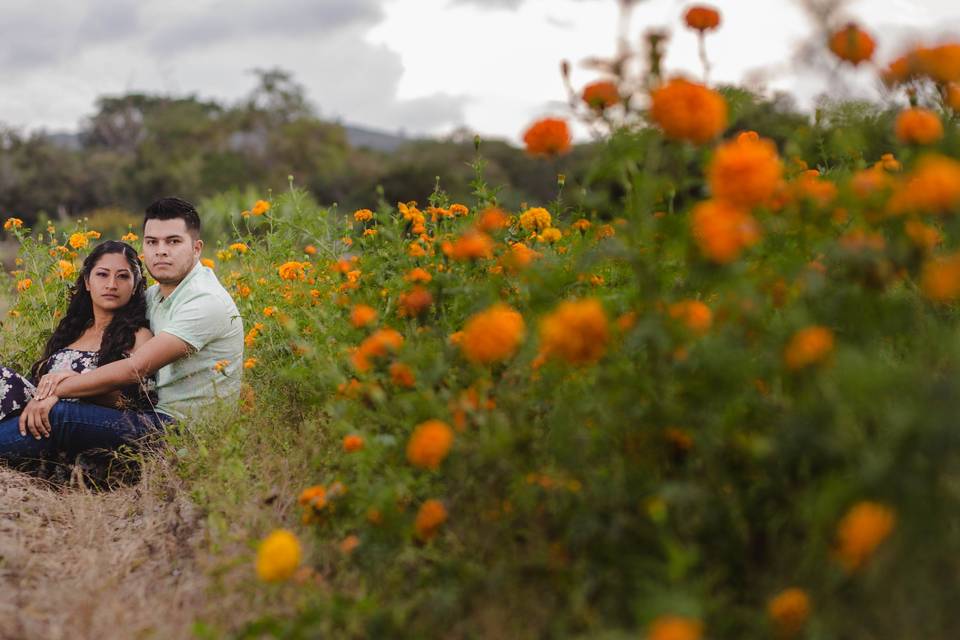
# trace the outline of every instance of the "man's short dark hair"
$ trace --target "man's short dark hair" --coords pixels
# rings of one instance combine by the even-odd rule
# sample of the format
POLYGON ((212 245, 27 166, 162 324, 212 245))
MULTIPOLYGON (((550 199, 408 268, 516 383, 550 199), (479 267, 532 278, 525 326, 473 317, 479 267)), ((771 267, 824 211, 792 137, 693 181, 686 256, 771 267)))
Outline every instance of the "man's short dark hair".
POLYGON ((144 224, 151 219, 168 220, 178 218, 183 219, 187 230, 196 238, 200 236, 201 224, 199 215, 193 204, 182 199, 174 197, 167 197, 156 200, 145 209, 144 224))

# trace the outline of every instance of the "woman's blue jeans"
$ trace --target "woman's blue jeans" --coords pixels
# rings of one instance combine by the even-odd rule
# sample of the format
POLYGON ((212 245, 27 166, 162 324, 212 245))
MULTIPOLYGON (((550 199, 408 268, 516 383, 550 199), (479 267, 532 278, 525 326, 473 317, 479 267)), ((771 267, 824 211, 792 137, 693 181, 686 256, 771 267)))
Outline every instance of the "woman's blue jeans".
POLYGON ((37 439, 28 431, 26 436, 21 435, 19 429, 19 415, 9 417, 0 422, 0 460, 15 462, 48 458, 63 453, 71 460, 76 454, 93 449, 116 449, 122 445, 129 445, 161 432, 164 426, 174 420, 164 414, 123 411, 84 402, 58 401, 49 412, 50 436, 37 439))

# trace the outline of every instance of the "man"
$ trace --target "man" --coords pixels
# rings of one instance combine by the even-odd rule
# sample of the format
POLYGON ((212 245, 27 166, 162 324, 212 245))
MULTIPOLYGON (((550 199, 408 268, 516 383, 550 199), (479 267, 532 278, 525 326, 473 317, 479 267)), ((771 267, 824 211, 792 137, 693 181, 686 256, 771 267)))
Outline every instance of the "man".
POLYGON ((62 451, 72 454, 91 448, 114 448, 148 434, 164 424, 193 414, 196 409, 219 399, 236 400, 239 396, 243 354, 243 325, 234 302, 211 270, 201 264, 200 218, 192 204, 177 198, 162 198, 145 209, 143 251, 147 268, 158 284, 147 289, 147 314, 154 336, 127 358, 57 381, 44 380, 20 416, 0 421, 0 456, 26 458, 62 451), (57 402, 61 398, 85 398, 102 394, 142 380, 156 372, 158 400, 155 414, 140 414, 79 402, 57 402), (11 432, 18 429, 21 439, 11 432))

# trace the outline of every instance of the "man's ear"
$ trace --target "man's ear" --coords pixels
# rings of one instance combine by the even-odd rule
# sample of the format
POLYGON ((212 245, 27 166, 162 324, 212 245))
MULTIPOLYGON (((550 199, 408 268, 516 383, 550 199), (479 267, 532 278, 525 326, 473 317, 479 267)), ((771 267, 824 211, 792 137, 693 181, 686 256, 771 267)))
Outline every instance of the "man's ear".
POLYGON ((194 242, 194 252, 197 257, 201 256, 203 244, 203 240, 198 238, 194 242))

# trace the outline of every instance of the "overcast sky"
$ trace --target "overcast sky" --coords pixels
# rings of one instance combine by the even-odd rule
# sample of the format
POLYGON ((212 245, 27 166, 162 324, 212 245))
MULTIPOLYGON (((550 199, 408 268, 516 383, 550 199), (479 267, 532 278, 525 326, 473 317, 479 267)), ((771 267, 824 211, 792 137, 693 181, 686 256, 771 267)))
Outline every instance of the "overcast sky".
MULTIPOLYGON (((578 87, 596 76, 575 63, 589 56, 610 56, 614 51, 618 9, 616 0, 162 0, 3 0, 0 10, 3 38, 0 48, 0 69, 5 85, 0 97, 0 123, 25 129, 76 130, 82 118, 93 113, 97 96, 135 91, 180 95, 189 94, 231 102, 248 93, 255 81, 249 69, 278 67, 291 71, 323 116, 393 132, 444 134, 461 125, 486 135, 518 140, 527 122, 544 115, 563 115, 565 95, 557 68, 564 57, 574 62, 573 81, 578 87)), ((822 91, 868 94, 873 82, 869 71, 830 77, 798 69, 792 59, 812 27, 795 0, 715 0, 725 23, 707 38, 715 81, 752 83, 791 90, 807 101, 822 91)), ((889 60, 910 38, 960 36, 960 0, 849 0, 845 11, 877 36, 880 61, 889 60)), ((681 27, 681 12, 692 3, 678 0, 645 0, 638 3, 629 31, 635 39, 652 26, 671 30, 666 61, 668 70, 700 74, 694 35, 681 27)))

